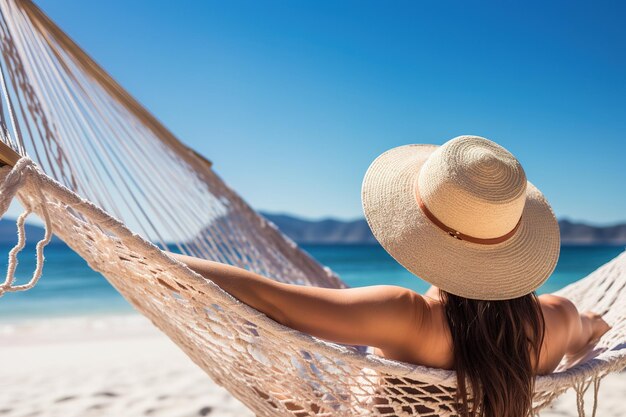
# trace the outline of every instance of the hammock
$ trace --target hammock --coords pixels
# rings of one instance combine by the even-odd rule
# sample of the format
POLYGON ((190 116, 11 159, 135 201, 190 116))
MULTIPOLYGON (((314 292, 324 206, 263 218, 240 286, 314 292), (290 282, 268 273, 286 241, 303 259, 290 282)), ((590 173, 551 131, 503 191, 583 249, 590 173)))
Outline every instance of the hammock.
MULTIPOLYGON (((366 415, 389 416, 453 416, 454 372, 388 360, 365 352, 359 347, 333 344, 280 325, 168 256, 163 250, 173 250, 250 269, 283 282, 334 288, 347 287, 331 270, 320 265, 253 210, 215 174, 209 162, 180 142, 75 44, 30 1, 0 0, 0 90, 0 161, 0 215, 4 215, 12 200, 18 199, 25 211, 17 220, 18 243, 9 254, 9 267, 0 295, 32 288, 42 274, 44 248, 54 233, 98 271, 134 306, 179 346, 202 370, 260 416, 343 416, 366 415), (25 244, 24 221, 32 212, 43 220, 47 233, 37 245, 37 266, 29 280, 15 279, 17 257, 25 244)), ((626 252, 559 293, 573 300, 579 309, 600 312, 613 327, 587 357, 575 364, 562 363, 554 373, 537 378, 533 416, 570 387, 576 390, 579 416, 586 414, 582 395, 592 386, 596 399, 600 380, 605 374, 626 368, 626 252)))

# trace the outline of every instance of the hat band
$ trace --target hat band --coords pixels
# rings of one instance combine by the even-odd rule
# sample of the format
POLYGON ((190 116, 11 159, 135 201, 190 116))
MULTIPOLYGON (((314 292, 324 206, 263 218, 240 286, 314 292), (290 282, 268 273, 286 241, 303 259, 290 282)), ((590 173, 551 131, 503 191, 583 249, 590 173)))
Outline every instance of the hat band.
POLYGON ((507 240, 513 236, 521 224, 521 216, 514 228, 506 234, 499 237, 491 238, 479 238, 464 234, 446 225, 437 218, 426 206, 420 196, 419 187, 415 187, 416 193, 416 199, 419 207, 429 220, 442 230, 455 239, 467 241, 474 243, 488 245, 501 243, 507 240))

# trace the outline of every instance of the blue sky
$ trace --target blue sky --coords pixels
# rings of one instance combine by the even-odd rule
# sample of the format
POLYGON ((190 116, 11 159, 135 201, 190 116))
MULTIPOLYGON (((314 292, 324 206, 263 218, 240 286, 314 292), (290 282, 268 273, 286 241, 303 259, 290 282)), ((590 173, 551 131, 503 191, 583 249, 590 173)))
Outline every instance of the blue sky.
POLYGON ((369 163, 385 149, 409 143, 441 143, 461 134, 478 134, 500 143, 520 159, 529 179, 548 197, 558 217, 604 224, 626 221, 626 42, 625 7, 620 2, 517 2, 225 1, 97 1, 39 0, 39 6, 183 141, 213 160, 216 171, 255 208, 316 218, 330 216, 349 219, 361 216, 360 183, 369 163))

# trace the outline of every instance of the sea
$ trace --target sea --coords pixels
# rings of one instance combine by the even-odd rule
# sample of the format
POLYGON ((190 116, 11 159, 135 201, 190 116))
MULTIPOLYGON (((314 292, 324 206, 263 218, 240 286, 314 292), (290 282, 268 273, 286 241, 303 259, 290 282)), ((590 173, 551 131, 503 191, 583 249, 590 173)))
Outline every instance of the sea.
MULTIPOLYGON (((51 317, 120 314, 133 314, 134 310, 108 283, 104 277, 90 269, 84 260, 76 254, 62 242, 54 242, 46 247, 44 272, 36 287, 23 293, 8 293, 0 298, 0 321, 17 321, 51 317)), ((334 270, 349 286, 354 287, 383 284, 403 286, 421 293, 427 291, 428 285, 404 269, 379 246, 373 245, 303 245, 303 249, 323 264, 334 270)), ((553 292, 584 277, 622 252, 625 246, 563 246, 555 271, 537 293, 553 292)), ((36 261, 34 245, 27 245, 20 255, 17 276, 19 282, 25 282, 34 269, 36 261)), ((9 245, 0 245, 0 267, 6 272, 9 245)))

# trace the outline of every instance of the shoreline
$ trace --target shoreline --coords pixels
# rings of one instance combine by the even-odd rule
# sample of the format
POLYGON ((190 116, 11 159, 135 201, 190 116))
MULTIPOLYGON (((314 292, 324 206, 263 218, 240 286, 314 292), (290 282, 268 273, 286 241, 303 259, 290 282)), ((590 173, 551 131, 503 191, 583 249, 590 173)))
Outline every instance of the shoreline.
MULTIPOLYGON (((0 378, 0 414, 4 417, 32 416, 51 417, 58 416, 115 417, 128 417, 142 415, 161 417, 204 416, 246 417, 255 415, 211 379, 179 350, 177 346, 151 324, 149 320, 135 312, 116 314, 25 319, 18 322, 0 321, 0 355, 11 360, 5 361, 0 378)), ((623 408, 622 398, 626 384, 626 372, 610 375, 602 381, 598 406, 598 417, 621 417, 623 408)), ((548 409, 541 413, 542 417, 572 417, 577 415, 575 393, 570 389, 548 409)), ((592 392, 586 394, 586 409, 591 410, 592 392)))

